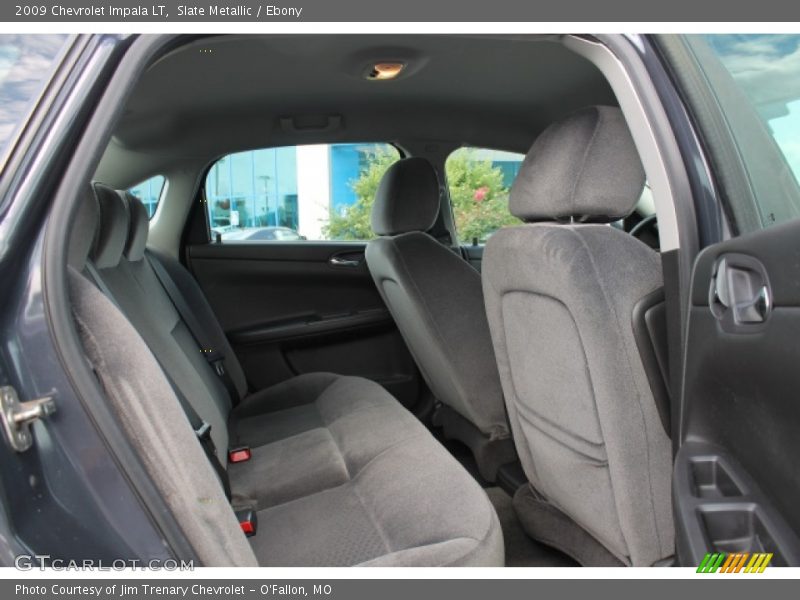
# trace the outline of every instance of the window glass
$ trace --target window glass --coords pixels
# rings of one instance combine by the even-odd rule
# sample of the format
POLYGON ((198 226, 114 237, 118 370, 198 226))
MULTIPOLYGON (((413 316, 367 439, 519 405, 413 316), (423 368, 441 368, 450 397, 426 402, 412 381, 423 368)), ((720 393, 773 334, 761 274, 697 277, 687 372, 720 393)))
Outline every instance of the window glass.
POLYGON ((451 153, 446 162, 446 177, 459 243, 470 244, 476 239, 481 244, 496 230, 507 225, 519 224, 521 222, 509 213, 508 204, 509 190, 519 171, 524 155, 505 151, 468 147, 463 147, 451 153))
POLYGON ((222 241, 250 242, 306 240, 368 240, 375 237, 370 226, 370 213, 378 183, 388 167, 400 158, 399 152, 392 145, 379 143, 361 143, 280 147, 236 153, 222 158, 211 167, 206 180, 205 190, 212 234, 220 234, 222 241))
POLYGON ((155 213, 166 181, 165 177, 161 175, 157 175, 146 180, 128 189, 130 193, 140 199, 147 209, 148 217, 152 218, 155 213))
POLYGON ((8 146, 14 138, 16 132, 30 109, 31 104, 41 92, 46 79, 53 67, 53 61, 59 54, 67 37, 66 35, 0 35, 0 161, 5 157, 8 146))
POLYGON ((752 187, 762 228, 800 216, 800 82, 800 35, 729 35, 690 36, 690 41, 701 67, 705 73, 728 123, 752 187), (727 79, 720 77, 720 73, 728 74, 727 79))

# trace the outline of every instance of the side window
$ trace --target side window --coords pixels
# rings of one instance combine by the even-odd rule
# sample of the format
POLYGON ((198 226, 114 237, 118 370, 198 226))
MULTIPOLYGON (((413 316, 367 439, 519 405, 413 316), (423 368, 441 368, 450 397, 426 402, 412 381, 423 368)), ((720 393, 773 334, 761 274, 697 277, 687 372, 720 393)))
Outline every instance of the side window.
POLYGON ((451 153, 446 162, 445 168, 448 188, 458 237, 460 244, 471 244, 476 238, 479 243, 484 243, 489 236, 499 228, 520 223, 508 210, 508 200, 509 190, 519 170, 525 155, 503 151, 468 147, 463 147, 451 153))
POLYGON ((253 242, 305 240, 368 240, 375 237, 370 226, 370 213, 379 181, 387 168, 401 157, 398 150, 389 144, 376 143, 295 146, 263 149, 231 154, 217 161, 207 175, 205 189, 212 236, 219 235, 222 241, 253 242))
POLYGON ((165 177, 161 175, 156 175, 128 189, 128 191, 142 201, 146 208, 150 219, 155 213, 165 185, 166 181, 165 177))
POLYGON ((0 169, 2 169, 7 147, 12 143, 33 102, 41 92, 47 77, 67 38, 67 35, 0 35, 0 169))
POLYGON ((740 214, 737 219, 744 230, 769 226, 800 216, 800 83, 800 35, 726 35, 689 36, 689 43, 720 107, 749 181, 757 214, 747 220, 740 214))

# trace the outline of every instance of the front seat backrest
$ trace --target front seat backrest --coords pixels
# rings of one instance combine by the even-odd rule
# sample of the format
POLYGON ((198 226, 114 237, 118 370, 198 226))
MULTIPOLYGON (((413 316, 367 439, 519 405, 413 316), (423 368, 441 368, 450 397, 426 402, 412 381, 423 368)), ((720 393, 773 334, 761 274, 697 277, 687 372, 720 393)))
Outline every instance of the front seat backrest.
POLYGON ((546 128, 528 152, 510 194, 510 211, 527 224, 500 230, 489 239, 483 259, 484 294, 494 346, 515 442, 530 486, 522 487, 514 500, 522 522, 533 536, 550 541, 572 539, 561 547, 584 563, 607 564, 615 559, 623 564, 650 565, 673 554, 674 539, 670 500, 671 448, 659 416, 634 336, 632 311, 639 300, 663 286, 659 255, 641 242, 608 223, 631 214, 642 191, 645 176, 635 145, 619 108, 592 106, 546 128), (567 535, 563 525, 568 522, 582 530, 567 535))
POLYGON ((457 416, 457 424, 445 420, 446 435, 460 439, 472 448, 484 477, 493 481, 497 466, 514 459, 498 374, 485 312, 480 274, 453 252, 425 232, 431 229, 439 213, 440 199, 438 178, 432 165, 423 158, 408 158, 393 164, 386 172, 378 188, 371 217, 372 228, 380 237, 368 243, 366 257, 370 272, 399 329, 434 396, 457 416))

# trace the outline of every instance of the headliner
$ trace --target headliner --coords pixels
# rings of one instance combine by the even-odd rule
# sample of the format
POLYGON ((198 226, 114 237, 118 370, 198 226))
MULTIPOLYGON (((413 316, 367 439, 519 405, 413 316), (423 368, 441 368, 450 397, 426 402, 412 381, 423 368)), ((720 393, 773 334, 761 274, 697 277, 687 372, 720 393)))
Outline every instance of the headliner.
POLYGON ((208 162, 225 153, 267 146, 354 141, 440 141, 456 145, 465 144, 525 152, 536 135, 553 120, 587 104, 616 104, 614 96, 600 72, 589 62, 566 49, 555 36, 344 35, 245 36, 218 36, 193 40, 157 60, 137 83, 100 168, 106 179, 129 179, 117 170, 123 166, 137 174, 187 160, 208 162), (407 61, 407 74, 394 81, 376 82, 362 78, 368 64, 391 59, 407 61), (335 115, 328 128, 299 129, 283 126, 281 118, 312 118, 335 115))

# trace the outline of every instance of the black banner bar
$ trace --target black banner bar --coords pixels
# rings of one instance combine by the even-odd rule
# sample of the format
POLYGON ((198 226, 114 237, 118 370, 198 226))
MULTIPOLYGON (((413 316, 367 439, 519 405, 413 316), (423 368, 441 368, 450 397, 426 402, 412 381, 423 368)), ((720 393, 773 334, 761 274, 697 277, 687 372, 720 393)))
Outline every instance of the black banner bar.
POLYGON ((727 576, 716 574, 698 575, 689 579, 658 580, 644 579, 622 580, 556 580, 552 579, 500 580, 473 580, 465 579, 442 580, 272 579, 268 568, 263 579, 209 580, 187 579, 92 579, 82 580, 67 578, 60 580, 46 579, 10 580, 0 581, 0 596, 6 600, 213 600, 221 599, 258 600, 278 599, 283 600, 436 600, 455 597, 459 600, 484 600, 488 598, 554 598, 563 599, 646 598, 650 600, 674 600, 678 598, 722 598, 736 600, 754 597, 787 598, 796 596, 797 582, 756 575, 727 576))
POLYGON ((757 2, 706 0, 671 0, 667 2, 644 2, 640 0, 483 0, 403 0, 395 2, 380 2, 372 0, 238 0, 211 2, 195 2, 183 0, 159 0, 149 3, 132 0, 44 0, 34 1, 12 0, 0 2, 0 20, 14 22, 338 22, 614 22, 787 22, 800 21, 800 8, 797 3, 784 0, 761 0, 757 2))

